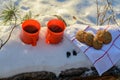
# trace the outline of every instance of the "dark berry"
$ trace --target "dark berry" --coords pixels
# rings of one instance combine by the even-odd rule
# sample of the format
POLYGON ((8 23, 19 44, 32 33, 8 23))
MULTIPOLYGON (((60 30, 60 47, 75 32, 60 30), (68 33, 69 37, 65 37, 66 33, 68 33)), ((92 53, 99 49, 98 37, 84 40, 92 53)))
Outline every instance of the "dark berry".
POLYGON ((71 53, 67 51, 66 54, 67 58, 69 58, 71 54, 71 53))
POLYGON ((76 56, 77 54, 77 53, 74 49, 73 51, 73 55, 76 56))

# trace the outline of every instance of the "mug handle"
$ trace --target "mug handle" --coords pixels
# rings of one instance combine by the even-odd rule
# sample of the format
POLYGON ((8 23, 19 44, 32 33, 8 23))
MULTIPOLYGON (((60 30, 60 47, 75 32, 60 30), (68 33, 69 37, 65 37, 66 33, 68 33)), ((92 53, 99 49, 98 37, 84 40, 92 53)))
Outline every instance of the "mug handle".
POLYGON ((32 46, 36 46, 37 42, 36 38, 33 37, 32 40, 32 46))
POLYGON ((50 36, 51 38, 51 33, 47 33, 46 39, 46 43, 50 44, 48 43, 50 43, 49 38, 50 36))

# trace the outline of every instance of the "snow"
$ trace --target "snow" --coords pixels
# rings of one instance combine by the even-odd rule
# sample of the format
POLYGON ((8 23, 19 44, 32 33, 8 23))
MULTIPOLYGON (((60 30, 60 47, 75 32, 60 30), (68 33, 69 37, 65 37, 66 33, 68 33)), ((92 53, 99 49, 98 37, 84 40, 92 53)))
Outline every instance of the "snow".
POLYGON ((14 75, 20 73, 24 72, 39 71, 43 71, 43 70, 55 72, 57 74, 61 73, 60 72, 60 71, 71 68, 76 68, 82 66, 80 67, 85 67, 92 66, 91 62, 90 62, 86 56, 80 53, 76 56, 71 55, 68 59, 66 56, 66 52, 68 51, 72 52, 72 50, 76 48, 75 47, 65 36, 62 42, 56 45, 48 44, 45 41, 46 27, 44 27, 42 28, 39 38, 40 36, 38 43, 37 41, 37 46, 34 47, 34 46, 24 44, 20 39, 20 26, 17 28, 16 28, 12 35, 12 36, 8 43, 1 49, 0 54, 0 77, 6 77, 14 75))
MULTIPOLYGON (((19 5, 19 7, 21 10, 20 14, 21 17, 25 15, 25 14, 22 13, 28 13, 26 12, 31 11, 36 20, 37 20, 41 23, 42 27, 39 36, 40 37, 38 43, 37 41, 37 46, 33 47, 34 46, 24 44, 20 39, 21 26, 18 26, 14 31, 12 34, 11 38, 7 44, 0 50, 0 77, 6 77, 13 76, 13 75, 25 72, 37 71, 41 71, 45 70, 54 72, 58 75, 60 72, 60 71, 71 68, 84 67, 88 67, 88 68, 92 66, 91 62, 88 59, 85 55, 79 52, 80 53, 76 56, 71 55, 68 59, 66 56, 66 51, 68 51, 72 52, 73 49, 77 49, 76 48, 72 42, 68 40, 64 35, 64 37, 63 41, 59 44, 56 45, 48 44, 45 43, 46 27, 47 22, 51 19, 56 17, 52 15, 59 15, 65 20, 68 25, 76 24, 78 23, 85 22, 88 24, 95 25, 96 23, 96 7, 95 0, 14 0, 16 5, 19 5), (74 16, 78 19, 77 20, 73 19, 73 15, 74 16), (39 15, 36 17, 34 16, 39 15)), ((0 30, 0 37, 3 39, 5 39, 10 29, 10 27, 6 26, 2 26, 2 24, 1 23, 0 30)), ((114 7, 115 12, 116 10, 116 15, 119 16, 120 14, 119 8, 120 6, 120 1, 118 0, 114 0, 112 4, 114 7)), ((1 5, 2 4, 7 2, 7 0, 0 0, 1 5)), ((0 6, 1 9, 3 7, 1 6, 0 6)))

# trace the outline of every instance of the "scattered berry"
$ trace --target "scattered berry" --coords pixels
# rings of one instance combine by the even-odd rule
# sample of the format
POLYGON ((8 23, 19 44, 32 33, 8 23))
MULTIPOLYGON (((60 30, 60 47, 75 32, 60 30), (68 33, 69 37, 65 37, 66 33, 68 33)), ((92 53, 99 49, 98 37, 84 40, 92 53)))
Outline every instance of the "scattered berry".
POLYGON ((76 56, 77 54, 77 53, 74 49, 73 51, 73 55, 76 56))
POLYGON ((66 54, 67 58, 69 58, 71 54, 71 53, 67 51, 66 54))

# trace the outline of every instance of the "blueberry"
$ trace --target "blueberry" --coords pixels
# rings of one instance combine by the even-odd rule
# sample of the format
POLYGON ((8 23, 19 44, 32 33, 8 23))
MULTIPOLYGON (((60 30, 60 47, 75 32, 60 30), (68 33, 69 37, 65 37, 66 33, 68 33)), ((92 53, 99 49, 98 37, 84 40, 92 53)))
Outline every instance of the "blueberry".
POLYGON ((77 52, 74 50, 73 51, 73 55, 76 56, 77 56, 77 52))
POLYGON ((67 58, 69 58, 71 54, 68 50, 66 53, 67 58))

